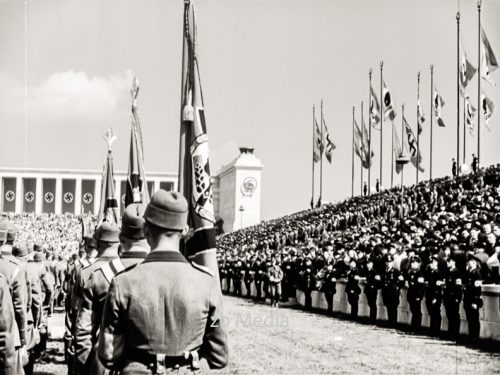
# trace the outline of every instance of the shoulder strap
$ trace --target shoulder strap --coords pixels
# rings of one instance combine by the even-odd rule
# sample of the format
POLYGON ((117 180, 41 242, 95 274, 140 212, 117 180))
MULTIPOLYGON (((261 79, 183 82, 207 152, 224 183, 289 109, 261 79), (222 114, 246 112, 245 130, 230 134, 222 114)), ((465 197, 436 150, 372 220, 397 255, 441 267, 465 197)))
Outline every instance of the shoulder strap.
POLYGON ((105 264, 100 268, 106 280, 107 280, 109 284, 117 273, 124 271, 125 267, 122 262, 119 258, 117 258, 105 264))
POLYGON ((213 272, 208 268, 204 266, 198 264, 193 261, 190 262, 192 266, 200 271, 201 271, 210 275, 210 276, 214 276, 213 272))

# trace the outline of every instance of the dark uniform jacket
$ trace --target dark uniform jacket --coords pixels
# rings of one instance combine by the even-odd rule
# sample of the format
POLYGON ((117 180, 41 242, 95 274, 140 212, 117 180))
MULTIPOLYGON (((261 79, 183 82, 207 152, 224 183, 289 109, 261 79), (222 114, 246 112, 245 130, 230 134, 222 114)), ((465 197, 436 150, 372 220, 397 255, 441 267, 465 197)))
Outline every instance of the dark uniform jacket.
POLYGON ((464 300, 464 305, 477 304, 478 308, 482 307, 481 291, 482 285, 480 268, 477 268, 471 271, 468 271, 465 280, 465 285, 463 298, 464 300))
POLYGON ((425 282, 424 275, 421 269, 415 270, 410 268, 407 274, 408 289, 407 296, 408 301, 422 301, 425 291, 425 282))
POLYGON ((15 342, 14 338, 16 334, 15 331, 17 330, 15 321, 14 310, 9 290, 9 286, 6 277, 2 274, 0 274, 0 373, 8 375, 9 374, 15 375, 16 362, 17 358, 15 348, 15 342))
POLYGON ((434 269, 429 269, 427 275, 428 286, 426 292, 426 303, 432 303, 435 299, 436 303, 439 303, 442 301, 442 291, 441 284, 443 281, 443 276, 438 268, 434 269))
POLYGON ((461 303, 462 297, 462 278, 457 268, 455 268, 448 270, 445 277, 445 281, 443 294, 445 302, 451 302, 457 304, 461 303))
POLYGON ((376 298, 378 294, 378 289, 380 289, 382 281, 382 278, 379 272, 374 268, 371 269, 367 271, 365 289, 364 287, 364 292, 367 296, 367 298, 372 299, 376 299, 376 298))
POLYGON ((200 358, 212 368, 226 367, 228 354, 227 334, 225 328, 221 323, 222 315, 222 295, 217 280, 207 268, 188 262, 178 251, 155 250, 149 254, 145 261, 131 270, 117 275, 113 280, 109 289, 105 304, 98 347, 99 358, 106 368, 120 369, 122 374, 132 374, 136 362, 132 359, 142 355, 164 355, 168 357, 182 356, 186 351, 198 351, 200 358))

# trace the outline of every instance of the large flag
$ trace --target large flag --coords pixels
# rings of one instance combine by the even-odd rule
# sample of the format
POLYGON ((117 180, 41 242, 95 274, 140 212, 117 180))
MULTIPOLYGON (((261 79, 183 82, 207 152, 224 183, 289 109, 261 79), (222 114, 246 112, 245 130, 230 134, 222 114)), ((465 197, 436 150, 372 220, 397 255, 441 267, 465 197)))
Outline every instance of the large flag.
POLYGON ((207 267, 218 277, 218 268, 216 256, 215 229, 215 219, 213 202, 212 183, 209 165, 209 156, 208 139, 204 103, 200 78, 199 59, 197 48, 197 31, 194 6, 193 1, 185 0, 184 8, 183 56, 182 77, 180 150, 179 171, 179 191, 187 198, 189 206, 188 222, 190 229, 184 240, 183 247, 183 253, 190 260, 207 267))
POLYGON ((489 126, 489 121, 493 113, 494 109, 494 104, 482 91, 481 100, 481 114, 486 126, 489 131, 491 131, 490 127, 489 126))
POLYGON ((469 129, 470 134, 472 134, 474 127, 474 121, 473 121, 475 117, 477 109, 473 106, 468 95, 465 98, 465 121, 469 129))
POLYGON ((392 122, 393 132, 393 141, 394 139, 393 145, 393 149, 395 166, 396 172, 399 174, 403 168, 402 164, 397 163, 397 159, 402 155, 402 149, 400 140, 394 122, 392 122))
POLYGON ((467 58, 467 55, 463 52, 462 56, 460 68, 460 90, 463 97, 465 97, 465 90, 469 83, 471 81, 475 74, 477 70, 467 58))
POLYGON ((385 81, 383 81, 383 92, 384 114, 384 119, 389 119, 392 121, 395 119, 396 115, 393 102, 392 97, 385 83, 385 81))
POLYGON ((490 44, 488 39, 485 34, 484 29, 481 28, 481 39, 482 43, 481 58, 481 64, 482 62, 481 70, 481 74, 482 78, 489 82, 490 84, 495 85, 491 78, 491 73, 498 69, 498 62, 490 44))
POLYGON ((353 145, 355 153, 357 154, 363 165, 364 161, 364 155, 363 148, 362 133, 355 119, 354 121, 355 125, 354 138, 354 143, 353 145))
POLYGON ((105 138, 108 143, 108 150, 106 159, 104 164, 101 187, 101 198, 98 219, 98 226, 105 221, 112 222, 119 224, 118 204, 115 193, 113 166, 113 161, 111 149, 111 145, 116 138, 109 128, 105 138))
POLYGON ((417 141, 413 132, 405 117, 403 117, 404 128, 406 133, 407 141, 408 148, 410 156, 410 160, 415 167, 421 172, 424 172, 425 170, 421 165, 422 160, 420 152, 417 143, 417 141))
POLYGON ((439 126, 444 127, 445 127, 445 124, 442 118, 442 108, 445 104, 445 103, 438 91, 437 88, 434 88, 433 99, 433 103, 434 113, 436 117, 436 121, 439 126))
POLYGON ((134 76, 133 85, 131 90, 132 100, 132 110, 131 133, 128 172, 125 199, 125 208, 131 203, 140 203, 147 204, 149 201, 149 195, 145 176, 143 144, 142 139, 142 133, 137 108, 137 98, 139 90, 139 84, 137 78, 134 76))
POLYGON ((329 163, 333 162, 332 161, 332 153, 336 148, 336 147, 332 140, 326 125, 324 118, 322 118, 323 126, 323 140, 322 142, 324 146, 325 155, 329 163))
POLYGON ((420 99, 418 99, 417 104, 417 122, 418 134, 421 134, 422 132, 422 125, 425 121, 425 116, 421 106, 420 99))
POLYGON ((378 130, 381 128, 379 126, 381 122, 380 107, 379 102, 374 91, 373 86, 370 85, 370 114, 372 127, 378 130))
POLYGON ((321 131, 317 122, 316 117, 314 117, 314 133, 313 156, 314 162, 319 162, 322 156, 323 152, 323 141, 321 135, 321 131))

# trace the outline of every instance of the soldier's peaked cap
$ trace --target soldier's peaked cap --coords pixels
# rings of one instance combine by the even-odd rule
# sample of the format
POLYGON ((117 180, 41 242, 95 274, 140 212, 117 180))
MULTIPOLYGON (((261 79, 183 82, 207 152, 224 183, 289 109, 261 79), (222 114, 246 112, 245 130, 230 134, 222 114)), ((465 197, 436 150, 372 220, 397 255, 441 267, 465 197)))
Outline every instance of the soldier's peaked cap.
POLYGON ((188 205, 187 201, 182 194, 174 191, 159 190, 154 194, 145 211, 144 218, 147 222, 161 228, 177 231, 183 231, 187 223, 188 213, 188 205))
POLYGON ((118 227, 115 223, 111 222, 104 221, 96 230, 94 235, 97 241, 103 241, 112 243, 119 242, 119 235, 120 231, 118 227))
POLYGON ((133 203, 128 205, 123 214, 122 219, 121 234, 127 238, 136 239, 141 239, 145 238, 144 231, 144 215, 146 206, 140 203, 133 203))

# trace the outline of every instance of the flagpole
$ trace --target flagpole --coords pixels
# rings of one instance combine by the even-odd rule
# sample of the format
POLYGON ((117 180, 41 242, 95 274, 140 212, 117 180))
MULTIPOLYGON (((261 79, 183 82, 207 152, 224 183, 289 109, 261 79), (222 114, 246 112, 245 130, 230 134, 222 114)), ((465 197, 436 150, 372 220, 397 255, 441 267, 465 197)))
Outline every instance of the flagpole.
POLYGON ((318 206, 321 206, 322 196, 322 185, 323 159, 323 153, 324 149, 323 138, 323 100, 321 100, 321 139, 320 158, 320 193, 319 197, 318 206))
POLYGON ((354 195, 354 144, 355 118, 355 108, 353 105, 353 114, 352 133, 352 173, 351 192, 351 197, 355 196, 354 195))
POLYGON ((460 30, 460 12, 458 11, 456 15, 457 25, 457 145, 456 143, 457 151, 456 159, 457 167, 457 177, 460 173, 460 167, 459 169, 460 161, 460 104, 460 84, 459 86, 460 78, 460 56, 459 58, 460 50, 459 42, 460 30))
POLYGON ((420 149, 419 145, 420 131, 421 124, 420 124, 419 103, 420 82, 420 71, 418 71, 417 76, 417 158, 416 179, 416 183, 418 186, 419 178, 419 169, 418 167, 420 163, 420 149))
POLYGON ((313 104, 313 110, 312 129, 312 156, 312 190, 311 205, 313 209, 314 207, 314 185, 315 165, 314 156, 315 136, 315 107, 313 104))
POLYGON ((462 164, 465 164, 466 146, 466 111, 465 113, 466 107, 465 97, 464 95, 463 104, 463 160, 462 164))
POLYGON ((379 183, 380 189, 382 188, 383 184, 383 179, 382 181, 383 175, 383 130, 384 112, 383 89, 383 61, 381 61, 380 64, 380 168, 379 183))
POLYGON ((479 169, 480 161, 480 134, 481 102, 480 104, 481 98, 481 0, 478 0, 477 6, 478 10, 478 107, 478 111, 477 115, 478 121, 478 130, 477 128, 478 133, 477 156, 477 169, 479 169))
POLYGON ((368 177, 368 195, 372 194, 371 193, 371 167, 372 163, 371 158, 371 131, 372 133, 371 124, 371 112, 370 114, 371 106, 371 84, 372 70, 370 67, 369 72, 369 109, 369 114, 368 119, 369 123, 368 146, 368 177))
POLYGON ((391 153, 391 189, 393 186, 394 168, 394 124, 392 120, 391 121, 392 130, 392 134, 391 153))
POLYGON ((361 174, 361 180, 360 178, 361 184, 361 194, 359 195, 363 196, 363 155, 365 154, 364 147, 364 131, 363 110, 363 101, 361 101, 361 144, 363 148, 361 151, 361 159, 360 157, 361 162, 361 166, 360 170, 361 174))
POLYGON ((431 74, 431 104, 430 125, 430 180, 432 180, 432 166, 433 136, 433 108, 434 110, 433 103, 434 98, 433 79, 433 74, 434 66, 432 65, 430 66, 431 74))
MULTIPOLYGON (((404 104, 402 104, 402 123, 401 142, 401 153, 403 156, 404 148, 404 104)), ((401 186, 403 189, 403 185, 404 167, 404 163, 401 168, 401 186)))

